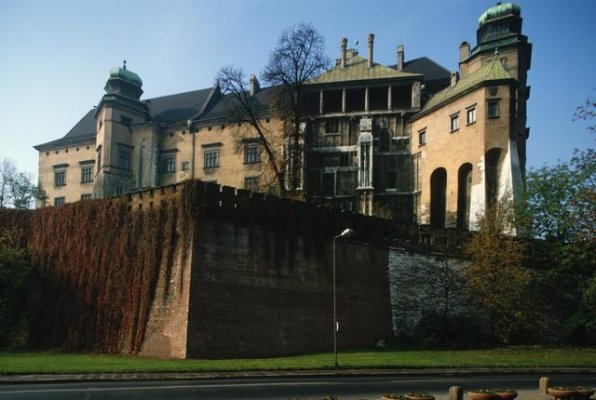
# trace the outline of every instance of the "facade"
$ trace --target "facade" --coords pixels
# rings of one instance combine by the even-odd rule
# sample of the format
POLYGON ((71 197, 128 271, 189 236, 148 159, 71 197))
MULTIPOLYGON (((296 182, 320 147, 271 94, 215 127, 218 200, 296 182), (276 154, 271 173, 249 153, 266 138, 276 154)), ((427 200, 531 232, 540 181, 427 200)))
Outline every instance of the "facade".
MULTIPOLYGON (((304 120, 304 161, 300 179, 304 197, 314 202, 335 204, 349 210, 441 227, 474 228, 477 215, 487 206, 498 199, 515 197, 524 182, 526 126, 527 72, 530 67, 531 47, 523 33, 520 7, 507 2, 491 8, 480 17, 476 45, 473 49, 467 42, 461 43, 459 72, 453 73, 425 57, 406 61, 403 45, 397 46, 396 65, 385 66, 374 62, 374 34, 369 34, 366 57, 347 47, 347 39, 342 39, 340 53, 335 66, 307 84, 304 100, 310 112, 304 120)), ((261 141, 249 124, 230 119, 229 98, 216 87, 142 101, 142 80, 124 66, 110 71, 104 95, 96 109, 91 111, 62 139, 36 146, 39 153, 39 176, 50 206, 91 198, 100 198, 195 179, 256 191, 265 190, 272 179, 261 141)), ((256 79, 251 79, 250 94, 260 105, 264 131, 274 150, 284 154, 284 122, 268 107, 273 88, 260 89, 256 79)))

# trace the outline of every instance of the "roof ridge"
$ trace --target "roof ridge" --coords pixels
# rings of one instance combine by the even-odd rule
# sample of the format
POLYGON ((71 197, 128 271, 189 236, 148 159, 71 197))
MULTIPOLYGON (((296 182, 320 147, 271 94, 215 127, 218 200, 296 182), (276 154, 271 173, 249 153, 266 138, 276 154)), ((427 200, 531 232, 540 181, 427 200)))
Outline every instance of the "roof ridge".
POLYGON ((211 90, 215 87, 214 86, 210 86, 210 87, 199 89, 193 90, 177 93, 153 97, 141 100, 142 102, 152 100, 159 99, 176 96, 189 94, 202 91, 211 90))

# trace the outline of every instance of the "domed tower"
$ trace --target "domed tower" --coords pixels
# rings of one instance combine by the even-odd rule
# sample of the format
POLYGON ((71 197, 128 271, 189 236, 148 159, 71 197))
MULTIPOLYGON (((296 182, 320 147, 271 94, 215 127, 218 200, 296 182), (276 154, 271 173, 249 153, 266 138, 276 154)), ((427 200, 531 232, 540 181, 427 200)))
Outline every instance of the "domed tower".
POLYGON ((528 42, 528 38, 522 32, 522 26, 521 7, 513 3, 503 3, 499 2, 481 14, 477 31, 477 46, 471 50, 465 41, 460 48, 460 69, 462 77, 476 70, 490 62, 496 55, 507 70, 518 82, 514 100, 515 101, 510 138, 516 144, 522 180, 525 178, 526 150, 526 141, 529 136, 529 130, 526 126, 527 117, 526 103, 530 95, 530 88, 527 84, 527 73, 531 66, 532 45, 528 42))
POLYGON ((95 114, 97 123, 96 132, 96 162, 95 197, 99 198, 122 194, 135 188, 135 182, 133 170, 133 156, 134 152, 133 139, 133 129, 150 119, 147 105, 139 99, 142 94, 142 81, 138 75, 126 68, 126 60, 122 67, 110 68, 105 90, 106 94, 102 97, 95 114))

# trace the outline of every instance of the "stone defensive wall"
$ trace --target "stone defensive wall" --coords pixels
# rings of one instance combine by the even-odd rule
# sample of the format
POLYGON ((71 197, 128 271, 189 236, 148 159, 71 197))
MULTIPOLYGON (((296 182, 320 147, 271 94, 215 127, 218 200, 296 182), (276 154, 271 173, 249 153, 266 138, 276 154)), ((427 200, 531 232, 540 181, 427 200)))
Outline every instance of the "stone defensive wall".
POLYGON ((367 347, 392 334, 391 309, 387 270, 388 248, 382 244, 391 228, 386 221, 196 181, 177 185, 144 191, 110 199, 85 201, 31 211, 0 210, 1 226, 16 228, 19 242, 27 247, 39 279, 31 295, 37 299, 29 340, 31 345, 82 351, 116 352, 175 358, 262 357, 332 349, 333 338, 332 293, 332 237, 349 226, 359 233, 354 237, 337 242, 337 295, 340 348, 367 347))
MULTIPOLYGON (((387 270, 387 247, 375 244, 386 240, 390 226, 384 220, 357 215, 208 183, 195 182, 129 195, 132 210, 142 210, 182 200, 182 207, 189 216, 186 220, 193 225, 189 287, 186 357, 261 357, 333 349, 333 324, 332 237, 349 227, 358 232, 355 237, 337 243, 337 306, 340 325, 340 348, 367 347, 391 335, 391 309, 387 270)), ((168 324, 167 317, 156 321, 149 321, 143 354, 157 355, 154 349, 166 349, 173 335, 166 337, 162 333, 168 324)))

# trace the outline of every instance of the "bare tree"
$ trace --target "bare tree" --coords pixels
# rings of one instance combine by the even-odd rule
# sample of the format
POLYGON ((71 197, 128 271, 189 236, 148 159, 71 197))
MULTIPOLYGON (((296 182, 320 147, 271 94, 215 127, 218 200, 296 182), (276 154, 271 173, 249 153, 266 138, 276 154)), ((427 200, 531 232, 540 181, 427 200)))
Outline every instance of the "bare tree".
POLYGON ((261 145, 265 151, 267 155, 268 162, 276 179, 280 194, 284 196, 286 189, 284 169, 280 157, 276 155, 269 132, 262 124, 262 116, 266 106, 260 103, 256 95, 248 89, 248 83, 242 69, 232 66, 228 66, 221 69, 218 73, 216 79, 216 84, 225 96, 223 100, 225 102, 227 118, 231 123, 247 124, 252 127, 257 134, 261 145))
POLYGON ((11 182, 16 173, 16 168, 14 164, 10 159, 4 158, 0 164, 0 207, 6 207, 12 202, 11 189, 11 182))
POLYGON ((300 23, 284 30, 281 35, 276 46, 270 55, 269 61, 262 75, 264 81, 271 86, 276 88, 276 92, 272 99, 274 104, 273 109, 288 125, 286 135, 289 140, 288 153, 290 172, 290 176, 287 177, 289 190, 296 190, 300 185, 300 171, 305 167, 301 163, 304 139, 301 124, 305 116, 305 111, 303 99, 306 85, 308 81, 313 79, 329 68, 331 61, 329 57, 325 55, 325 46, 324 39, 311 24, 300 23))

